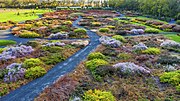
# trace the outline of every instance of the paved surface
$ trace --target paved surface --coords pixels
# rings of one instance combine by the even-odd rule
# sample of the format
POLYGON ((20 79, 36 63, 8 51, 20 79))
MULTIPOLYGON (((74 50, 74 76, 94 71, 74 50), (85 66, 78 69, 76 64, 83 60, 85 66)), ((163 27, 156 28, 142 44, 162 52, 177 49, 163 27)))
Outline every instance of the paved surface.
MULTIPOLYGON (((95 33, 89 30, 87 30, 87 34, 89 35, 90 39, 90 44, 79 51, 69 58, 63 62, 60 63, 55 66, 44 76, 40 78, 36 79, 21 87, 13 91, 9 94, 1 98, 0 97, 0 101, 31 101, 40 94, 40 92, 44 90, 44 88, 48 86, 53 84, 53 82, 57 80, 57 79, 65 74, 66 74, 74 70, 78 64, 86 58, 90 52, 94 50, 100 43, 99 40, 99 36, 95 33)), ((78 21, 79 22, 81 18, 80 16, 73 24, 73 26, 80 28, 84 28, 82 27, 77 25, 78 21)))

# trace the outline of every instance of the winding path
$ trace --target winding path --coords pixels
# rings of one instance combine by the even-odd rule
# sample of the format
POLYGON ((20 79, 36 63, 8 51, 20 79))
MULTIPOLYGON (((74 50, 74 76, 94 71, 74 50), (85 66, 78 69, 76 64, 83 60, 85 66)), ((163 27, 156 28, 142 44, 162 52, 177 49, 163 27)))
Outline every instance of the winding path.
MULTIPOLYGON (((53 84, 53 82, 57 80, 57 79, 65 74, 66 74, 74 70, 78 64, 86 58, 90 52, 94 50, 100 43, 99 41, 99 37, 96 33, 91 31, 87 29, 87 34, 88 34, 90 38, 90 42, 88 46, 85 47, 76 53, 66 60, 56 65, 50 70, 49 70, 47 74, 40 78, 36 79, 21 87, 13 91, 7 95, 1 98, 0 97, 0 101, 31 101, 40 94, 40 92, 44 90, 44 88, 48 86, 53 84)), ((73 24, 74 27, 82 28, 84 27, 79 26, 78 23, 80 21, 81 17, 79 17, 73 24)))

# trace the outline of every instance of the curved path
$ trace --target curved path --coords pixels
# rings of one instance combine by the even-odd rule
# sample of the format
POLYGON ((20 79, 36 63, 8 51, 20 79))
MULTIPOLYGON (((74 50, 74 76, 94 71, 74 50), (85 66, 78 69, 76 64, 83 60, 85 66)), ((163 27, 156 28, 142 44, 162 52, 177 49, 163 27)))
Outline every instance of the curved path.
MULTIPOLYGON (((99 37, 96 33, 89 30, 87 30, 87 34, 89 35, 91 41, 88 46, 87 46, 82 49, 66 60, 56 65, 50 70, 49 70, 47 74, 40 78, 36 79, 21 87, 13 91, 9 94, 1 98, 0 101, 31 101, 40 94, 40 92, 44 90, 44 88, 48 86, 53 84, 53 82, 57 80, 57 79, 65 74, 66 74, 74 70, 78 64, 86 58, 90 52, 94 50, 100 43, 99 41, 99 37)), ((73 26, 80 28, 84 28, 82 27, 77 25, 79 24, 76 24, 80 21, 81 17, 79 17, 73 24, 73 26)))

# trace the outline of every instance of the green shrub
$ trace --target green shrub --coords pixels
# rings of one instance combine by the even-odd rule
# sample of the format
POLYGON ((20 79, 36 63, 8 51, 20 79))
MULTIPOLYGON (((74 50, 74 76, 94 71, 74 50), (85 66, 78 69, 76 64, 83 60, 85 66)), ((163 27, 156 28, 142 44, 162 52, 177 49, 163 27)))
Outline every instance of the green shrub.
POLYGON ((88 60, 97 59, 105 59, 105 57, 102 53, 98 52, 94 52, 96 53, 92 53, 88 55, 88 60))
POLYGON ((21 31, 23 32, 19 34, 19 37, 24 38, 36 38, 40 37, 40 35, 34 32, 23 30, 25 31, 21 31))
POLYGON ((125 38, 123 36, 119 35, 114 35, 116 36, 111 37, 122 42, 126 42, 125 38))
POLYGON ((75 33, 82 34, 86 34, 86 30, 82 28, 77 28, 79 29, 75 29, 74 32, 75 33))
POLYGON ((37 66, 39 66, 43 65, 43 63, 40 59, 36 58, 29 58, 31 59, 26 59, 23 64, 23 68, 29 68, 37 66))
POLYGON ((145 29, 145 33, 157 33, 155 34, 159 33, 159 30, 150 28, 146 28, 148 29, 145 29))
POLYGON ((180 92, 180 83, 177 87, 176 85, 176 90, 180 92))
POLYGON ((48 56, 39 58, 46 64, 49 65, 54 65, 65 60, 65 59, 61 54, 57 53, 55 54, 51 54, 48 56))
POLYGON ((169 83, 175 86, 176 86, 176 87, 179 92, 180 88, 179 90, 180 80, 180 70, 176 70, 178 71, 168 72, 166 72, 161 75, 160 77, 160 81, 165 83, 169 83))
POLYGON ((108 28, 101 28, 100 27, 99 32, 105 32, 103 33, 108 32, 111 30, 108 28))
POLYGON ((180 20, 178 20, 177 19, 176 24, 180 25, 180 20))
POLYGON ((32 67, 27 70, 25 74, 25 78, 30 79, 35 79, 42 76, 46 74, 46 70, 43 68, 39 66, 35 66, 37 67, 32 67))
POLYGON ((118 58, 123 60, 127 60, 131 58, 132 58, 131 54, 125 53, 120 53, 118 56, 118 58))
POLYGON ((92 22, 92 24, 91 22, 92 26, 101 26, 101 23, 99 22, 92 22))
POLYGON ((62 47, 54 46, 50 46, 52 47, 44 46, 46 47, 42 47, 43 52, 44 51, 47 51, 51 53, 58 53, 62 51, 64 49, 62 47))
POLYGON ((108 26, 106 27, 110 29, 115 29, 115 26, 110 25, 108 26))
POLYGON ((100 66, 104 65, 108 65, 109 63, 107 61, 100 59, 95 59, 88 61, 85 63, 86 67, 92 71, 97 67, 100 66))
POLYGON ((64 24, 68 25, 72 25, 72 21, 65 21, 64 24))
POLYGON ((0 46, 3 46, 16 44, 16 41, 10 40, 0 40, 0 46))
POLYGON ((147 54, 153 55, 157 55, 161 53, 160 49, 156 48, 149 48, 143 51, 142 52, 142 53, 147 54))
POLYGON ((0 48, 0 53, 2 53, 5 49, 6 48, 0 48))
POLYGON ((96 90, 92 91, 94 90, 89 90, 85 92, 83 97, 84 99, 84 101, 115 101, 115 97, 113 96, 111 92, 103 91, 94 89, 96 90))
POLYGON ((118 21, 120 19, 118 18, 113 18, 114 21, 118 21))

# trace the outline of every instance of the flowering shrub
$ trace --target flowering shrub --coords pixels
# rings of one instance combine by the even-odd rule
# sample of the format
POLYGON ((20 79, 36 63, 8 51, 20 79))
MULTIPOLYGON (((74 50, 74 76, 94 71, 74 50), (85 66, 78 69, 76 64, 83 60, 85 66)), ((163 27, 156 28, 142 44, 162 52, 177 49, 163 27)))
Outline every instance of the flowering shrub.
POLYGON ((84 99, 84 101, 115 101, 115 97, 113 96, 111 92, 103 91, 94 89, 96 90, 92 91, 94 90, 89 90, 85 92, 83 97, 84 99))
POLYGON ((79 29, 75 29, 74 32, 74 33, 81 34, 86 34, 86 30, 81 28, 77 28, 79 29))
POLYGON ((135 34, 144 34, 144 30, 142 29, 132 29, 130 32, 130 33, 135 34))
POLYGON ((26 59, 23 64, 23 68, 27 68, 26 69, 37 66, 41 66, 43 64, 41 60, 37 58, 36 59, 34 58, 29 58, 31 59, 26 59))
POLYGON ((107 61, 100 59, 95 59, 88 61, 85 63, 86 67, 92 71, 97 67, 100 66, 104 65, 108 65, 109 63, 107 61))
POLYGON ((22 64, 14 63, 10 65, 6 67, 6 68, 8 72, 8 73, 4 75, 4 82, 10 83, 8 82, 14 82, 20 79, 23 79, 24 77, 24 76, 26 69, 22 68, 22 64))
POLYGON ((47 45, 47 47, 54 46, 65 46, 66 44, 65 43, 57 42, 51 42, 53 43, 48 43, 44 45, 42 45, 46 47, 47 45))
POLYGON ((165 83, 169 83, 177 87, 177 90, 179 90, 180 80, 180 70, 176 70, 178 71, 167 72, 163 73, 160 77, 160 81, 165 83))
POLYGON ((8 48, 1 53, 3 54, 0 54, 0 60, 6 60, 13 59, 18 57, 22 57, 27 55, 34 51, 32 47, 30 46, 20 45, 22 46, 10 47, 8 48))
POLYGON ((134 45, 133 48, 133 50, 145 50, 149 48, 143 43, 139 43, 138 45, 134 45))
POLYGON ((69 37, 69 34, 67 33, 61 33, 59 32, 55 34, 52 34, 48 37, 51 39, 65 39, 69 37))
POLYGON ((39 66, 35 66, 37 67, 32 67, 27 70, 25 74, 25 78, 30 79, 35 79, 42 76, 46 74, 46 70, 43 68, 39 66))
POLYGON ((159 30, 150 28, 146 28, 148 29, 145 29, 145 33, 155 33, 155 34, 159 33, 159 30))
POLYGON ((108 32, 111 30, 108 28, 101 28, 100 27, 99 32, 105 32, 103 33, 108 32))
POLYGON ((159 45, 162 47, 169 47, 180 48, 180 43, 176 42, 172 40, 166 40, 159 45))
POLYGON ((24 38, 36 38, 40 37, 40 35, 34 32, 29 31, 25 30, 23 31, 19 34, 19 37, 24 38))
POLYGON ((125 63, 120 63, 113 65, 113 67, 118 68, 120 68, 121 72, 126 73, 132 73, 130 74, 136 73, 140 73, 149 74, 150 72, 150 71, 142 67, 130 62, 123 62, 125 63))
POLYGON ((87 40, 78 40, 76 41, 71 43, 71 45, 78 46, 79 47, 83 46, 83 47, 88 45, 89 43, 89 41, 87 40))
POLYGON ((160 49, 156 48, 149 48, 143 51, 141 52, 145 54, 157 55, 161 53, 160 49))
POLYGON ((116 48, 121 46, 123 44, 121 42, 117 40, 106 36, 102 36, 99 40, 100 40, 101 44, 109 46, 113 48, 116 48))
POLYGON ((88 55, 88 60, 97 59, 105 59, 105 57, 102 53, 98 52, 95 52, 88 55))
POLYGON ((122 42, 126 42, 125 38, 123 36, 119 35, 114 35, 116 36, 111 37, 122 42))

